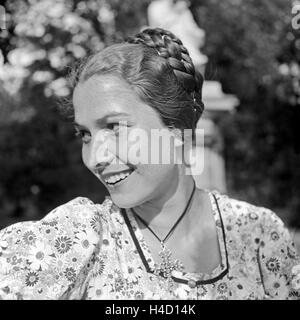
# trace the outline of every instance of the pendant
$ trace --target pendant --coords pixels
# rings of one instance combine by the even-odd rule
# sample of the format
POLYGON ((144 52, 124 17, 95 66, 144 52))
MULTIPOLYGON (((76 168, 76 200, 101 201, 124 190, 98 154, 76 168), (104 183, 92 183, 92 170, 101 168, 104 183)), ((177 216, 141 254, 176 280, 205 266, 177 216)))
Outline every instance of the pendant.
POLYGON ((172 257, 172 253, 170 249, 166 248, 165 244, 161 241, 161 250, 159 253, 159 255, 162 261, 158 267, 156 267, 154 273, 157 275, 161 275, 167 279, 168 286, 168 290, 171 290, 174 284, 174 282, 172 278, 172 272, 175 271, 183 271, 184 267, 182 262, 177 259, 173 260, 172 257))

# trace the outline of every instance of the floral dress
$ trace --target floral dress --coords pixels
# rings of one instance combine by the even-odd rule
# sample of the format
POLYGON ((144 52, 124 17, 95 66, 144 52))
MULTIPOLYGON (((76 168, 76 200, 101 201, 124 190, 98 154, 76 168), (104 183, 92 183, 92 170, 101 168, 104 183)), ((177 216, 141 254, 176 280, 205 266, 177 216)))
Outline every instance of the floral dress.
POLYGON ((173 271, 171 281, 154 272, 155 264, 150 251, 134 216, 129 212, 120 209, 113 204, 109 197, 101 204, 95 204, 87 198, 79 197, 54 209, 40 221, 32 222, 21 222, 10 226, 0 231, 0 298, 5 299, 300 299, 299 259, 287 230, 280 219, 270 210, 253 206, 245 202, 234 200, 215 192, 209 192, 216 225, 221 256, 221 263, 209 274, 205 274, 173 271))

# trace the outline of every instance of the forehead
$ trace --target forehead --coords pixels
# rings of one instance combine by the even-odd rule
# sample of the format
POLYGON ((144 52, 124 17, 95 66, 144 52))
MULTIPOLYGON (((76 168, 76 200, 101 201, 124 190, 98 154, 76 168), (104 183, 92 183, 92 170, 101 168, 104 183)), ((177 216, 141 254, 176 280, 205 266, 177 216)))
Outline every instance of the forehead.
POLYGON ((99 113, 109 111, 105 109, 114 109, 126 105, 129 110, 132 103, 136 104, 141 102, 138 96, 125 81, 113 76, 94 76, 77 85, 73 93, 73 101, 75 113, 80 114, 86 111, 99 113))
POLYGON ((158 112, 141 100, 136 92, 123 80, 115 76, 94 76, 77 85, 73 93, 73 101, 75 117, 75 122, 89 127, 93 125, 97 119, 100 119, 116 113, 126 113, 132 120, 148 127, 161 127, 162 123, 158 112))

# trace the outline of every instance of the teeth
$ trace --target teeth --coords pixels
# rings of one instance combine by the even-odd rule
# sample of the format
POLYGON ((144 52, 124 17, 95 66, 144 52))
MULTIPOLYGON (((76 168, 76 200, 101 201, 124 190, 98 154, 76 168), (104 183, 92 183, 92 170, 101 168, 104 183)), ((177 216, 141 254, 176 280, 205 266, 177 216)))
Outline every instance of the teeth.
POLYGON ((121 173, 120 176, 121 179, 123 179, 127 176, 123 173, 121 173))
POLYGON ((125 178, 131 174, 131 172, 129 172, 123 173, 122 171, 122 173, 111 176, 107 179, 105 179, 105 182, 108 183, 116 183, 117 181, 125 179, 125 178))

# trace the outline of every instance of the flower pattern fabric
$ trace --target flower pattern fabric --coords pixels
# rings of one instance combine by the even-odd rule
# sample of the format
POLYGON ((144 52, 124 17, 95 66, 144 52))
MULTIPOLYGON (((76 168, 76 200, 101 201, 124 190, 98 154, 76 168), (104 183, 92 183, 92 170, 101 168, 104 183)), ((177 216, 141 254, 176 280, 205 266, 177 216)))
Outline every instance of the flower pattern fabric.
POLYGON ((270 210, 253 206, 245 202, 235 200, 215 192, 209 192, 215 220, 222 259, 221 264, 209 274, 205 274, 174 271, 171 285, 166 283, 167 279, 153 273, 155 262, 133 215, 129 211, 125 214, 108 198, 101 204, 95 204, 87 198, 79 197, 53 210, 40 221, 32 222, 19 222, 0 231, 0 298, 5 299, 204 299, 300 299, 300 261, 288 232, 280 219, 270 210))

